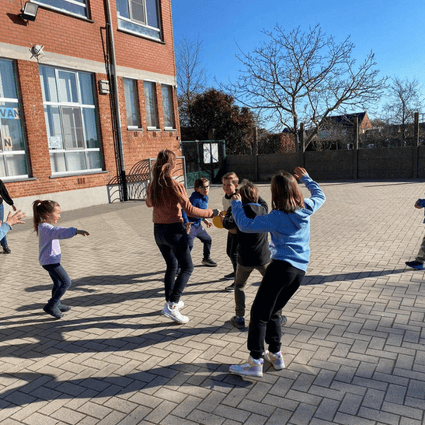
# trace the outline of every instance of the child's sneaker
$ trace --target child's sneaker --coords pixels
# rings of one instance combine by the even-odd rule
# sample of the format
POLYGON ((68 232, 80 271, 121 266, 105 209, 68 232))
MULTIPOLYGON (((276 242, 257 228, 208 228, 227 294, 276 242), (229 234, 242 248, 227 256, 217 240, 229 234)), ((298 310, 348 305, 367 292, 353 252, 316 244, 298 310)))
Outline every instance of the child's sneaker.
POLYGON ((236 327, 237 328, 242 330, 245 329, 245 321, 244 317, 240 317, 235 315, 230 319, 230 323, 236 327))
POLYGON ((225 291, 230 292, 234 292, 235 290, 235 282, 232 283, 232 284, 226 287, 225 286, 225 291))
POLYGON ((210 258, 204 258, 202 261, 202 265, 210 267, 216 267, 217 265, 217 263, 210 258))
POLYGON ((61 312, 67 312, 71 310, 71 307, 67 305, 65 305, 61 303, 60 304, 59 302, 58 307, 61 312))
POLYGON ((59 319, 63 317, 63 316, 58 306, 55 306, 51 307, 47 305, 46 304, 43 308, 44 311, 57 319, 59 319))
POLYGON ((424 267, 423 263, 416 261, 409 261, 404 263, 409 267, 419 270, 423 270, 424 268, 424 267))
POLYGON ((169 318, 177 323, 182 324, 186 323, 190 320, 187 316, 183 316, 179 311, 178 304, 174 303, 166 303, 162 311, 162 314, 169 318))
POLYGON ((247 363, 240 365, 232 365, 228 368, 230 373, 242 376, 246 376, 263 377, 263 365, 264 361, 261 359, 256 360, 249 356, 247 363))
POLYGON ((275 354, 270 352, 266 349, 264 357, 268 362, 272 364, 275 370, 281 370, 285 368, 285 366, 282 352, 275 353, 275 354))
MULTIPOLYGON (((180 300, 176 305, 176 306, 179 310, 183 308, 185 304, 184 303, 184 302, 180 300)), ((164 310, 168 305, 168 303, 167 301, 164 305, 164 307, 163 312, 164 310)))

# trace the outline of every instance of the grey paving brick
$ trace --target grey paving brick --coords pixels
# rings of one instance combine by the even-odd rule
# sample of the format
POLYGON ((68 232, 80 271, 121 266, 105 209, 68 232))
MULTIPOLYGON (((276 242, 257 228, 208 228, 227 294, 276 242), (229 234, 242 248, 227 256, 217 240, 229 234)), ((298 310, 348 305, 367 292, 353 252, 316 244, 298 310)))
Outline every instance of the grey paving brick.
POLYGON ((324 398, 317 409, 314 413, 314 418, 317 419, 322 419, 327 421, 332 422, 335 415, 338 410, 340 403, 339 401, 328 399, 329 398, 324 398))

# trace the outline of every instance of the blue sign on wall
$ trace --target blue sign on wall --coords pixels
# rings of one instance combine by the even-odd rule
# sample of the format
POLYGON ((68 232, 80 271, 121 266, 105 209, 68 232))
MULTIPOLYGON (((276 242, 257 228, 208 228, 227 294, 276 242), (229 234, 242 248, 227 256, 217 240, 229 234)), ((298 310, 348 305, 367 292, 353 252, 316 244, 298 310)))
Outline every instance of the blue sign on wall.
POLYGON ((7 119, 20 119, 19 110, 18 108, 2 107, 0 105, 0 118, 7 119))

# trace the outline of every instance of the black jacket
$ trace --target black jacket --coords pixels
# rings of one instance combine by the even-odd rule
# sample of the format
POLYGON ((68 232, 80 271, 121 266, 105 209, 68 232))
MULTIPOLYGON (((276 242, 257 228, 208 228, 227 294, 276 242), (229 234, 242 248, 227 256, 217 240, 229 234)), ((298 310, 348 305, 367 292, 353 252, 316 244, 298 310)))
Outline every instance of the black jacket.
MULTIPOLYGON (((223 226, 227 229, 237 228, 238 245, 238 264, 245 266, 258 266, 267 264, 270 260, 270 254, 268 236, 268 232, 256 233, 249 233, 241 232, 237 227, 232 216, 231 208, 230 206, 223 221, 223 226)), ((266 215, 268 212, 268 204, 259 196, 258 204, 250 203, 243 205, 243 208, 248 218, 253 218, 259 215, 266 215)))
POLYGON ((3 201, 3 200, 8 204, 12 206, 14 203, 12 199, 11 199, 7 190, 2 180, 0 180, 0 205, 3 201))

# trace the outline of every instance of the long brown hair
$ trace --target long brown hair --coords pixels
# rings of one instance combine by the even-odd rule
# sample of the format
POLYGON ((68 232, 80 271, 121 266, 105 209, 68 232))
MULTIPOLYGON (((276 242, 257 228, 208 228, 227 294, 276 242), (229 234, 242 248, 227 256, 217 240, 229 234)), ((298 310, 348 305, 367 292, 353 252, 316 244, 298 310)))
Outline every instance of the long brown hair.
POLYGON ((38 225, 43 222, 46 216, 54 211, 54 208, 60 205, 56 202, 51 200, 37 200, 33 202, 33 212, 34 230, 38 236, 38 225))
POLYGON ((297 209, 305 208, 303 196, 300 189, 299 190, 297 179, 290 173, 285 171, 281 171, 274 175, 271 182, 272 202, 272 209, 282 211, 286 213, 294 213, 297 209))
POLYGON ((172 175, 176 160, 176 154, 170 150, 166 149, 160 151, 157 156, 157 159, 153 166, 152 179, 150 190, 150 197, 153 206, 157 206, 164 200, 166 196, 174 195, 180 198, 175 188, 175 184, 172 175))

